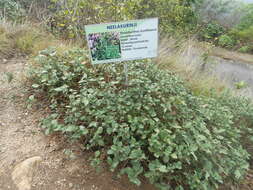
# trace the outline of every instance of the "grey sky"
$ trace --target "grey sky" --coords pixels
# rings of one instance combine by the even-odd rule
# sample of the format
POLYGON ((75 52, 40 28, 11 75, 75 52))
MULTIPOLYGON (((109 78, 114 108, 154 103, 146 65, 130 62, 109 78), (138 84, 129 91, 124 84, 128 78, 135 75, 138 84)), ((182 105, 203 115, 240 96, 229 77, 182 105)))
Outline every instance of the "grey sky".
POLYGON ((243 0, 243 1, 251 3, 253 3, 253 0, 243 0))

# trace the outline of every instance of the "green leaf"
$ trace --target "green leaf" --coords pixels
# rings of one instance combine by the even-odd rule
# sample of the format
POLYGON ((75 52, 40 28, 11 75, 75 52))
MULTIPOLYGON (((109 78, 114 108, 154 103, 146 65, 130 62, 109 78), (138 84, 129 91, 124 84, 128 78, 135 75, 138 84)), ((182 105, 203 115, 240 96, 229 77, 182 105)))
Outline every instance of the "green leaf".
POLYGON ((81 135, 87 135, 89 133, 88 129, 87 129, 83 126, 81 126, 79 127, 81 135))
POLYGON ((243 176, 242 175, 240 171, 241 170, 236 170, 234 173, 236 178, 239 179, 243 176))
POLYGON ((159 169, 159 171, 164 173, 168 172, 168 171, 165 165, 161 165, 158 169, 159 169))
POLYGON ((89 100, 86 98, 82 98, 82 103, 86 106, 89 104, 89 100))
POLYGON ((37 84, 33 84, 32 87, 35 88, 39 88, 41 86, 37 84))
POLYGON ((178 157, 176 153, 172 153, 171 156, 173 159, 177 159, 178 157))
POLYGON ((54 89, 54 91, 59 92, 65 92, 68 88, 68 86, 66 85, 64 85, 60 87, 54 89))
POLYGON ((133 150, 130 155, 129 158, 132 159, 142 159, 143 158, 143 154, 141 150, 133 150))

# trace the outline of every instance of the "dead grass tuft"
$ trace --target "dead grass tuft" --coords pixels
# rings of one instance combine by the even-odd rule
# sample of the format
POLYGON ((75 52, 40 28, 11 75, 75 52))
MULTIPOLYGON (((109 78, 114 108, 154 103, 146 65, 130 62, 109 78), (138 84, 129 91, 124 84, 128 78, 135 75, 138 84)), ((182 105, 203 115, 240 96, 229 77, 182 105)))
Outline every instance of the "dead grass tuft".
POLYGON ((211 51, 212 47, 207 45, 203 46, 193 39, 189 39, 185 41, 177 40, 170 38, 165 38, 160 42, 159 53, 159 57, 156 59, 160 67, 174 72, 182 77, 186 82, 186 83, 193 92, 194 94, 199 95, 203 95, 207 96, 211 95, 212 91, 215 90, 218 94, 225 90, 226 84, 222 81, 219 80, 213 76, 209 74, 207 69, 203 69, 208 65, 206 64, 211 64, 212 60, 209 56, 211 51))
POLYGON ((9 23, 10 22, 1 21, 0 24, 0 55, 5 58, 9 58, 13 57, 17 55, 30 55, 32 56, 37 55, 38 52, 42 50, 51 46, 63 46, 63 43, 62 43, 58 40, 51 34, 47 32, 38 24, 25 23, 21 24, 9 23))

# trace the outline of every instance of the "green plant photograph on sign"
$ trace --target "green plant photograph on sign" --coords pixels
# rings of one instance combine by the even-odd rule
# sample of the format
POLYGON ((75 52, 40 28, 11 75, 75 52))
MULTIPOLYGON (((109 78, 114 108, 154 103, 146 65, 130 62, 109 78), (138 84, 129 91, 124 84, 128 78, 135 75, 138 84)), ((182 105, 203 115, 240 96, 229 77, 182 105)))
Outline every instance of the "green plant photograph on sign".
POLYGON ((121 58, 120 38, 120 36, 119 32, 106 32, 102 33, 97 33, 89 34, 88 38, 91 55, 93 61, 100 60, 116 59, 121 58))

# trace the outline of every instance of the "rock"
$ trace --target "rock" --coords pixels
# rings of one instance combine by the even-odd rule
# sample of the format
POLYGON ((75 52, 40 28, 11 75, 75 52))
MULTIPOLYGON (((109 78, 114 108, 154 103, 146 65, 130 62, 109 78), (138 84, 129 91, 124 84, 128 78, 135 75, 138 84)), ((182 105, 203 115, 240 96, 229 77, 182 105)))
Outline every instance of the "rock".
POLYGON ((72 188, 73 186, 73 184, 71 183, 69 183, 69 188, 72 188))
POLYGON ((30 158, 17 165, 14 169, 12 173, 12 179, 15 185, 17 186, 18 190, 30 190, 32 181, 33 173, 35 169, 42 160, 42 158, 40 157, 34 157, 30 158))

